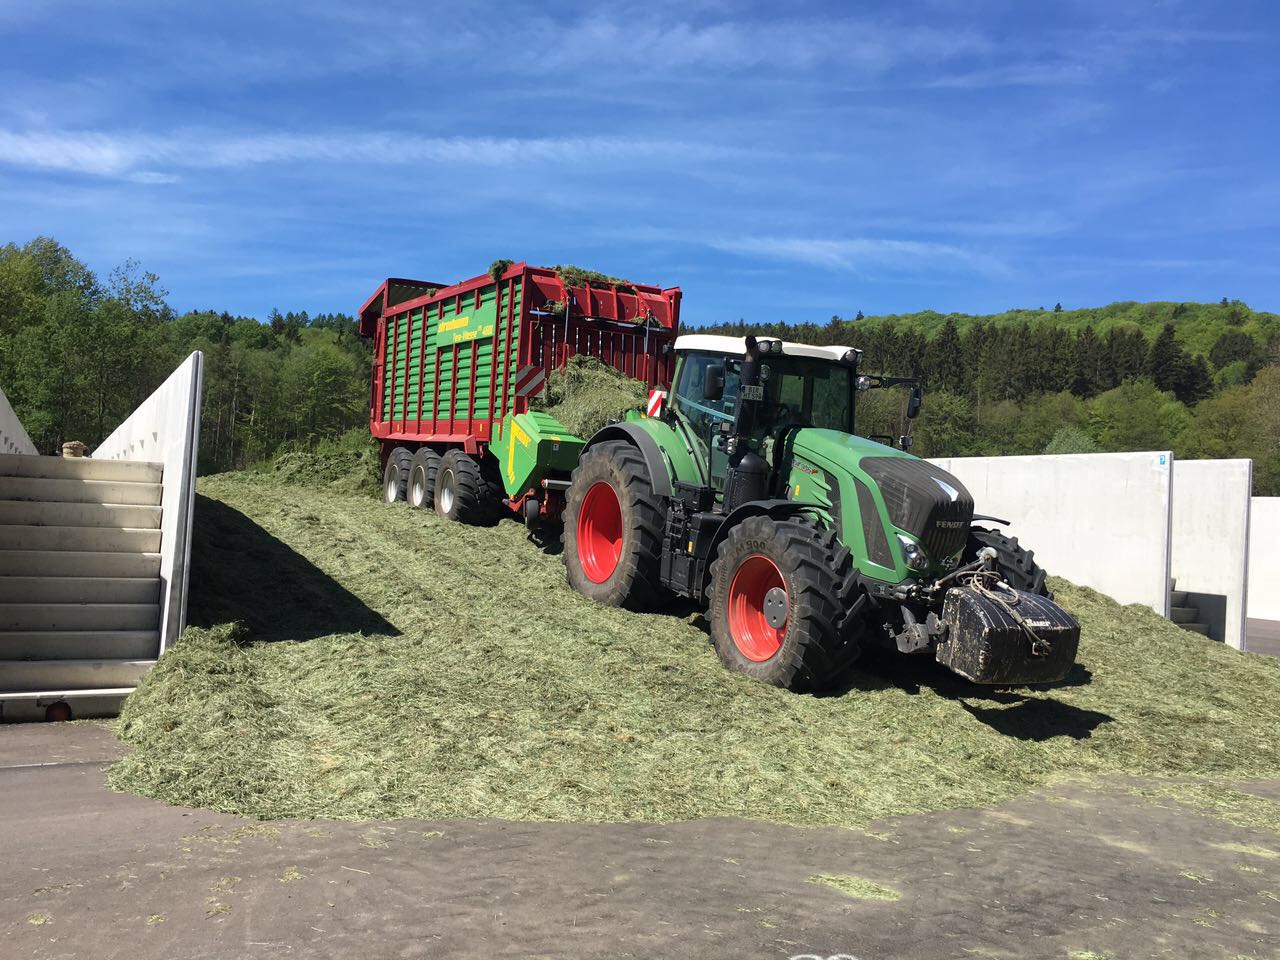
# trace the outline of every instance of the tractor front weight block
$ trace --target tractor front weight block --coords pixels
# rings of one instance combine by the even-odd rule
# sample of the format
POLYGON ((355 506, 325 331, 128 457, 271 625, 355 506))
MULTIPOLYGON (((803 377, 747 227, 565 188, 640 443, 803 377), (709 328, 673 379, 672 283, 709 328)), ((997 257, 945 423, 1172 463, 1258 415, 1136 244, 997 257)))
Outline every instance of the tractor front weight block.
POLYGON ((1064 679, 1074 665, 1081 627, 1072 616, 1047 597, 1005 587, 995 595, 1005 597, 1004 603, 969 586, 950 589, 944 600, 942 618, 942 636, 936 646, 936 661, 976 684, 1013 685, 1052 683, 1064 679))

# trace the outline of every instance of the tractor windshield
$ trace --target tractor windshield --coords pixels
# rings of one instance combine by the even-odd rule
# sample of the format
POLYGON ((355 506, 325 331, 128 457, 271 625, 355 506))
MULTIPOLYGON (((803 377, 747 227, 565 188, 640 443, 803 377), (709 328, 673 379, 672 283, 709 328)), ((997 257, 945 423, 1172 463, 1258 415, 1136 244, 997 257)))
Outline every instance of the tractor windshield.
MULTIPOLYGON (((779 428, 790 425, 825 428, 851 433, 854 371, 844 364, 817 359, 782 355, 770 357, 762 363, 769 373, 763 380, 764 402, 758 412, 755 425, 756 443, 771 438, 779 428)), ((714 437, 725 435, 734 416, 739 398, 741 360, 719 354, 691 352, 684 355, 677 378, 673 408, 705 458, 712 453, 714 437), (703 395, 708 369, 724 365, 724 388, 719 400, 709 400, 703 395)))
POLYGON ((758 426, 770 434, 787 425, 822 428, 850 432, 853 391, 853 369, 843 364, 811 358, 781 356, 777 358, 770 357, 764 365, 770 372, 764 384, 766 403, 760 412, 758 426))

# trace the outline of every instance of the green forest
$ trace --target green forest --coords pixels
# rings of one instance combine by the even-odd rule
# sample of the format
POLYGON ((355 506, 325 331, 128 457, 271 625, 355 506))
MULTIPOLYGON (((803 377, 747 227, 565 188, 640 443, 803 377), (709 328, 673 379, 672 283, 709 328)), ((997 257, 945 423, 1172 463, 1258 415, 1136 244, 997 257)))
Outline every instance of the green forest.
MULTIPOLYGON (((741 321, 704 328, 709 333, 774 335, 793 342, 850 344, 864 350, 864 371, 921 376, 927 389, 922 413, 912 426, 914 454, 937 456, 1172 449, 1179 458, 1250 457, 1255 461, 1255 493, 1280 496, 1280 317, 1225 297, 1217 303, 1119 303, 1100 308, 1015 310, 988 316, 928 313, 830 319, 827 323, 779 322, 748 327, 741 321)), ((367 415, 371 353, 348 313, 273 312, 264 321, 211 309, 178 314, 169 307, 160 279, 130 261, 100 278, 53 239, 0 246, 0 384, 40 450, 51 453, 73 438, 94 447, 194 349, 206 353, 200 468, 204 474, 242 468, 346 435, 359 443, 367 415)), ((896 435, 906 432, 904 390, 859 394, 858 432, 896 435)))

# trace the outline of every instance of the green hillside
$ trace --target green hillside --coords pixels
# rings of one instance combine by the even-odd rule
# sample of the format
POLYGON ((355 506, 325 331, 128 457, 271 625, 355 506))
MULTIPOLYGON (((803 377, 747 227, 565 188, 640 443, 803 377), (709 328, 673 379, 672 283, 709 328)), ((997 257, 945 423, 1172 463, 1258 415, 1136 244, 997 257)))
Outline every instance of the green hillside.
POLYGON ((1123 301, 1100 307, 1064 310, 1046 309, 1012 309, 999 314, 981 315, 930 311, 867 317, 859 324, 869 327, 887 324, 901 324, 917 329, 928 338, 936 337, 949 318, 960 326, 987 324, 999 327, 1015 327, 1026 324, 1035 329, 1054 328, 1078 334, 1090 325, 1097 334, 1104 334, 1116 327, 1140 330, 1148 340, 1154 340, 1166 323, 1172 323, 1179 342, 1190 351, 1207 357, 1220 337, 1229 331, 1237 331, 1248 335, 1261 344, 1280 338, 1280 315, 1253 309, 1238 300, 1224 300, 1218 303, 1139 302, 1123 301))

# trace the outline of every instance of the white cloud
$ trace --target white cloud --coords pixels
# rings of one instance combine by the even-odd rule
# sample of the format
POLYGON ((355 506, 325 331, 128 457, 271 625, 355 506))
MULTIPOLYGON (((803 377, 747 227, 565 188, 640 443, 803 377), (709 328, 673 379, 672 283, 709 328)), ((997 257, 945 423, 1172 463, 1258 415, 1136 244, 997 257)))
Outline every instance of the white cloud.
POLYGON ((708 246, 727 252, 800 263, 832 270, 859 272, 870 269, 906 272, 929 270, 957 271, 1001 275, 1009 273, 1007 265, 993 257, 948 244, 935 242, 870 238, 735 237, 710 240, 708 246))
POLYGON ((544 22, 531 28, 536 41, 524 47, 538 63, 574 64, 581 67, 591 64, 593 56, 604 52, 605 60, 591 69, 621 65, 645 68, 656 78, 674 68, 691 66, 729 68, 769 67, 784 70, 805 70, 830 63, 861 72, 882 72, 903 61, 933 61, 989 51, 991 44, 976 30, 887 25, 848 18, 691 21, 631 15, 599 14, 571 22, 544 22))
POLYGON ((434 137, 360 132, 256 135, 186 132, 167 135, 119 134, 85 131, 42 131, 20 132, 0 130, 0 163, 26 168, 73 172, 156 183, 175 180, 172 170, 232 168, 301 162, 377 164, 427 163, 508 166, 531 162, 584 163, 633 157, 652 163, 663 158, 677 162, 722 155, 727 151, 702 144, 607 137, 550 137, 544 138, 434 137))

